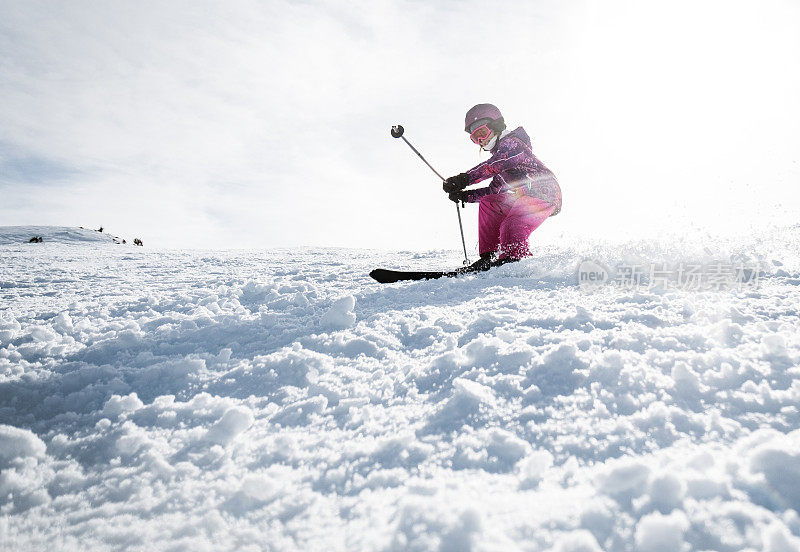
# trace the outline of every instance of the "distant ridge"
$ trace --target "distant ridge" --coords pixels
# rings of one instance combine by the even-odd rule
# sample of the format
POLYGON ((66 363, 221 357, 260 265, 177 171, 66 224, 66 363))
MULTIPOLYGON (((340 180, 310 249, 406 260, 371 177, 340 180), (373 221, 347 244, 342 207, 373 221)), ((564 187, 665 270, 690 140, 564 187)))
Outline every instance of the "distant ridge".
MULTIPOLYGON (((77 227, 45 226, 35 226, 0 226, 0 245, 12 245, 27 244, 35 237, 42 237, 42 243, 54 243, 71 244, 93 242, 98 244, 123 245, 123 238, 129 245, 133 246, 133 240, 113 235, 113 234, 92 229, 77 227)), ((31 243, 35 247, 38 243, 31 243)))

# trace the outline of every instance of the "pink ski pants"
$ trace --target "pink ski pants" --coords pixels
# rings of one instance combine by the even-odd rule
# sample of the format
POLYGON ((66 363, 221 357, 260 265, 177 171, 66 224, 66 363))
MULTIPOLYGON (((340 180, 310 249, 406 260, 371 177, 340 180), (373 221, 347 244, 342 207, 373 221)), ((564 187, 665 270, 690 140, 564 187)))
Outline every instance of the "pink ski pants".
POLYGON ((527 196, 519 196, 507 193, 485 195, 480 199, 479 208, 479 253, 500 252, 499 258, 522 258, 530 255, 528 244, 528 239, 531 233, 543 223, 555 210, 555 206, 541 199, 527 196))

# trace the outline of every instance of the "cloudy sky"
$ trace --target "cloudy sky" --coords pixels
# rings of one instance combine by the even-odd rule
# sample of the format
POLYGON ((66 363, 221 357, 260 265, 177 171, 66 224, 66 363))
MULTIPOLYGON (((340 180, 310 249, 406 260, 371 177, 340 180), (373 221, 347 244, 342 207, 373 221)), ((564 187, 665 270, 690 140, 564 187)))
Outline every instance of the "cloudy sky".
MULTIPOLYGON (((369 2, 263 1, 90 1, 50 2, 0 0, 0 224, 102 225, 120 235, 142 237, 148 245, 233 247, 328 246, 416 249, 460 247, 456 217, 435 176, 388 130, 392 124, 403 123, 408 137, 445 176, 461 172, 483 160, 463 131, 463 114, 473 103, 492 102, 501 107, 510 126, 523 125, 532 137, 534 152, 557 174, 564 193, 564 210, 537 231, 540 235, 637 236, 676 230, 726 229, 800 222, 800 3, 792 0, 738 1, 579 1, 483 2, 374 0, 369 2)), ((468 247, 476 248, 476 206, 463 211, 468 247)))

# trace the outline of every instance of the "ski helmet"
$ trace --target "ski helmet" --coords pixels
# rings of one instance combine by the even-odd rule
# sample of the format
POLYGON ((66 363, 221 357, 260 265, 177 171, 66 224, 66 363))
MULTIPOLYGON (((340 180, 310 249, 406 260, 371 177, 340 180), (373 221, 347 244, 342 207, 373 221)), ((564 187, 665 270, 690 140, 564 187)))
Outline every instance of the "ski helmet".
POLYGON ((498 108, 491 104, 477 104, 466 113, 465 120, 465 131, 470 133, 470 126, 478 120, 487 119, 491 121, 489 127, 496 131, 501 132, 505 127, 502 114, 498 108))

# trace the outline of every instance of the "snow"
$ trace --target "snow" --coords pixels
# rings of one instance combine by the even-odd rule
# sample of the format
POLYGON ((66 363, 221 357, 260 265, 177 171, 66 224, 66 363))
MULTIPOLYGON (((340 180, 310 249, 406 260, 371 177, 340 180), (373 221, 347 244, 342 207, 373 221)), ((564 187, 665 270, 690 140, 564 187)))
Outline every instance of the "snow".
MULTIPOLYGON (((341 330, 352 327, 356 321, 356 316, 353 310, 355 306, 355 299, 351 294, 335 301, 326 313, 321 317, 320 324, 324 329, 341 330)), ((306 296, 301 296, 304 300, 306 296)))
POLYGON ((28 430, 6 425, 0 425, 0 460, 6 465, 17 459, 29 457, 43 457, 46 449, 45 445, 35 434, 28 430))
POLYGON ((0 537, 1 550, 528 550, 561 551, 759 550, 775 552, 800 549, 800 226, 754 236, 609 243, 570 239, 535 244, 536 258, 460 279, 378 285, 366 276, 373 267, 433 269, 459 265, 459 251, 386 252, 327 249, 200 251, 143 249, 75 238, 80 230, 0 228, 0 537), (607 267, 634 259, 652 262, 758 261, 761 269, 758 287, 699 291, 642 287, 631 291, 605 284, 579 287, 575 269, 587 258, 607 267), (39 245, 16 240, 30 231, 45 238, 39 245))
POLYGON ((114 240, 118 239, 121 243, 121 239, 106 232, 100 232, 93 229, 66 227, 17 226, 16 226, 3 226, 0 235, 0 245, 13 245, 27 243, 35 236, 43 237, 43 243, 76 244, 83 244, 90 242, 96 245, 107 244, 115 244, 114 240))
POLYGON ((683 550, 686 546, 684 535, 690 524, 685 514, 681 511, 674 511, 667 516, 657 512, 643 516, 637 524, 635 534, 637 549, 642 552, 673 552, 683 550))
POLYGON ((559 538, 553 550, 555 552, 603 552, 595 538, 590 532, 583 529, 579 529, 559 538))

